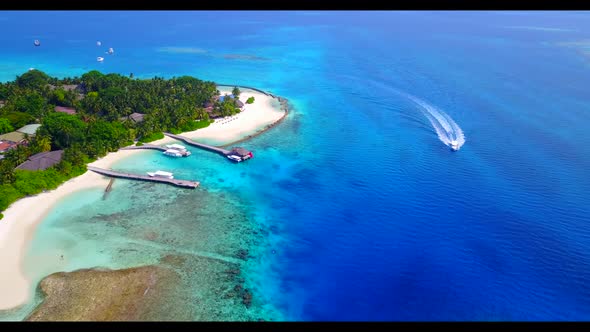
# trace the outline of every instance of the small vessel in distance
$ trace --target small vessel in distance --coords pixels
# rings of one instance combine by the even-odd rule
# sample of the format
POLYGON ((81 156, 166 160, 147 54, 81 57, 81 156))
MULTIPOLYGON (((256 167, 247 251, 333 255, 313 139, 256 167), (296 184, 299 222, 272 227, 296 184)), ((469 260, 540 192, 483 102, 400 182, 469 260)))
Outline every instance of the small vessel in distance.
POLYGON ((97 41, 96 44, 97 46, 101 46, 103 44, 99 41, 97 41))
POLYGON ((114 53, 114 49, 113 48, 109 48, 108 50, 108 54, 112 55, 114 53))
POLYGON ((173 173, 162 171, 159 170, 155 172, 147 172, 147 174, 151 177, 158 177, 170 179, 174 179, 173 174, 173 173))
POLYGON ((104 60, 104 58, 102 57, 97 57, 97 61, 99 62, 103 62, 104 60))
POLYGON ((455 140, 454 140, 450 142, 450 146, 452 151, 457 151, 459 150, 459 146, 457 141, 455 140))
POLYGON ((36 46, 40 46, 40 41, 38 40, 34 40, 34 45, 36 46))

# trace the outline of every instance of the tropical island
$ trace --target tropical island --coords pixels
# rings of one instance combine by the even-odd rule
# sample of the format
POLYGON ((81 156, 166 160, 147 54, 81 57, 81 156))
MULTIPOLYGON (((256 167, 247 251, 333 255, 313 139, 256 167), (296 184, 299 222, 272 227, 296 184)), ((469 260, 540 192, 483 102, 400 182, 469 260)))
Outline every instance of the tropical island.
POLYGON ((261 91, 233 86, 220 86, 188 76, 166 79, 158 77, 143 79, 91 71, 79 77, 58 79, 37 70, 30 70, 11 82, 0 84, 0 213, 0 243, 4 274, 0 277, 1 293, 0 310, 9 309, 27 302, 31 293, 30 282, 21 270, 24 249, 32 231, 56 202, 75 191, 85 188, 108 185, 108 178, 86 170, 88 165, 108 168, 116 161, 142 150, 120 150, 121 148, 146 144, 164 144, 175 141, 162 133, 182 134, 192 139, 205 141, 214 145, 225 145, 257 135, 282 120, 286 114, 285 100, 261 91))

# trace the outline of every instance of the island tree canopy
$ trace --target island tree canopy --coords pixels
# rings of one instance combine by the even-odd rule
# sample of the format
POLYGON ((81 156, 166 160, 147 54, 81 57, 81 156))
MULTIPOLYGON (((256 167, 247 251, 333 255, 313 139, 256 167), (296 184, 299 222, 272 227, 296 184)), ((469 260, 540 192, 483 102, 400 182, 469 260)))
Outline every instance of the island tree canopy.
MULTIPOLYGON (((0 83, 0 98, 4 103, 4 107, 0 108, 0 132, 9 131, 31 123, 42 123, 36 135, 28 140, 30 144, 8 151, 0 162, 0 211, 4 210, 10 203, 21 197, 54 188, 62 182, 85 171, 85 163, 138 140, 146 142, 163 137, 162 131, 179 132, 193 130, 210 125, 209 117, 203 106, 206 102, 213 103, 218 92, 214 83, 187 76, 168 79, 157 77, 150 79, 135 79, 117 74, 106 74, 93 70, 78 77, 59 79, 51 77, 39 70, 31 70, 17 77, 14 82, 0 83), (64 150, 62 162, 50 169, 43 171, 14 170, 17 166, 33 154, 50 150, 64 150), (56 106, 73 107, 77 114, 67 114, 54 111, 56 106), (133 113, 143 114, 143 121, 130 121, 128 116, 133 113), (74 90, 70 85, 76 85, 74 90)), ((221 102, 215 101, 215 114, 231 115, 239 111, 229 101, 221 102)))

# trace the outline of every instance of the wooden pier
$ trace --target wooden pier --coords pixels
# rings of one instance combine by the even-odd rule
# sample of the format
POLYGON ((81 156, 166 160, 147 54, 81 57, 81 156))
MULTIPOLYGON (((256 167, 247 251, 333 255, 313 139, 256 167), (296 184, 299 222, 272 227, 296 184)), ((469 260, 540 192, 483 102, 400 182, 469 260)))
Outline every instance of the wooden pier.
POLYGON ((130 146, 122 148, 120 149, 123 150, 127 150, 146 149, 150 149, 164 151, 168 150, 164 147, 151 144, 144 144, 140 146, 130 146))
POLYGON ((92 166, 87 166, 87 169, 102 175, 108 176, 110 177, 127 179, 144 181, 165 183, 173 185, 184 188, 194 189, 198 187, 200 183, 195 181, 162 178, 158 177, 152 177, 145 175, 139 175, 119 172, 111 170, 108 170, 92 166))
POLYGON ((115 178, 113 176, 110 181, 106 188, 104 193, 103 195, 103 199, 104 201, 107 197, 109 193, 112 189, 112 186, 114 182, 115 178))
POLYGON ((220 154, 224 156, 228 155, 228 154, 232 151, 221 148, 196 142, 188 138, 182 136, 169 133, 164 133, 166 136, 182 141, 187 144, 196 147, 213 152, 220 154))

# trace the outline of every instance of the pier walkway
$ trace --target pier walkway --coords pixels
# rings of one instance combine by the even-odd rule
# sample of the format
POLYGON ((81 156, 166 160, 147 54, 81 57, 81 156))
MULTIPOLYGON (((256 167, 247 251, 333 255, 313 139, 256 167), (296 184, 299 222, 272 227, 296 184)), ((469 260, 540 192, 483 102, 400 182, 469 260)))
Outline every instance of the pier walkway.
POLYGON ((156 177, 151 177, 147 175, 139 175, 119 172, 111 170, 108 170, 92 166, 87 166, 87 169, 102 175, 118 178, 137 180, 144 181, 165 183, 173 185, 184 188, 194 189, 198 187, 200 183, 195 181, 181 180, 175 179, 171 179, 156 177))
POLYGON ((122 148, 120 149, 123 150, 127 150, 146 149, 150 149, 164 151, 168 150, 164 147, 151 144, 144 144, 140 146, 130 146, 122 148))
POLYGON ((188 138, 182 136, 169 133, 164 133, 164 135, 182 141, 187 144, 196 147, 213 152, 220 154, 224 156, 228 155, 231 151, 221 148, 196 142, 188 138))

